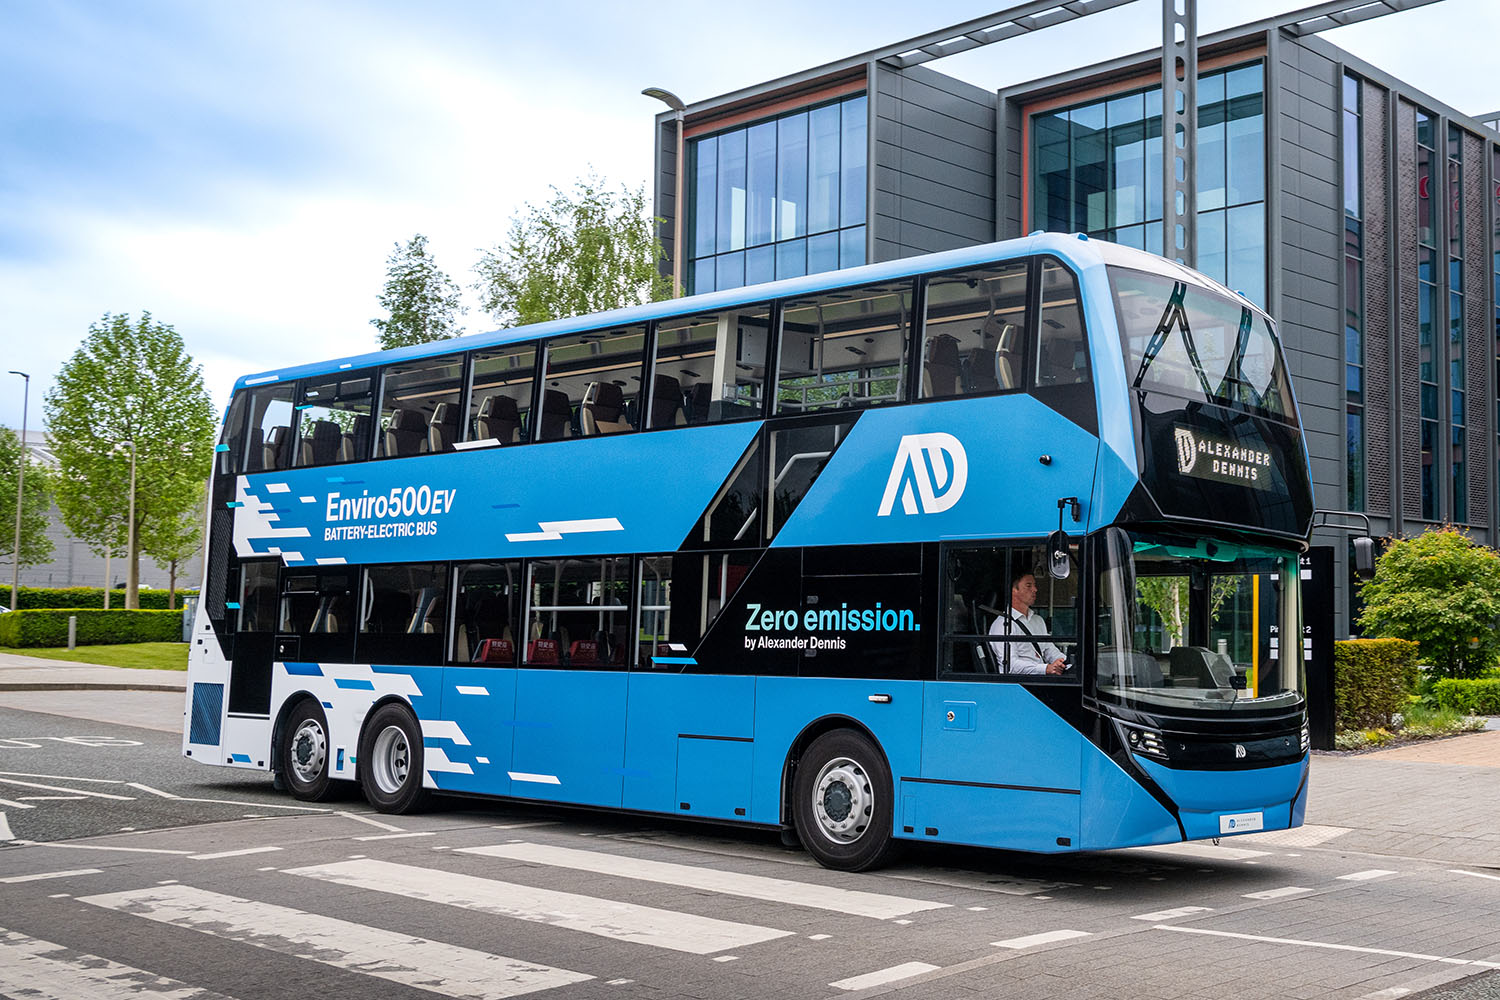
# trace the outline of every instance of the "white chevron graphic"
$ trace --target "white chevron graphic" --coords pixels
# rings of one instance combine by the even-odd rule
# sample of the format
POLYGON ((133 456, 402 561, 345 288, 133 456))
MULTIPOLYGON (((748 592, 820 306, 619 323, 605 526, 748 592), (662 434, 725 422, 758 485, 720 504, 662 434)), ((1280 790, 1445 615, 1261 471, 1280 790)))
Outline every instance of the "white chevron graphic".
POLYGON ((540 541, 558 541, 566 534, 625 530, 617 518, 605 518, 544 522, 539 522, 540 531, 525 533, 507 533, 506 540, 513 542, 540 541))

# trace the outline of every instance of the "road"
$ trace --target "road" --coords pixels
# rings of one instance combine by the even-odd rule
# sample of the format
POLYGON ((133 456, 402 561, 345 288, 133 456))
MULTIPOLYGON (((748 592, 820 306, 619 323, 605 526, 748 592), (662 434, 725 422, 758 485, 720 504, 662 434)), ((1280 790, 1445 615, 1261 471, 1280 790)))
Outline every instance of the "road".
MULTIPOLYGON (((506 997, 533 993, 561 998, 955 997, 1364 998, 1390 1000, 1437 987, 1439 996, 1500 996, 1500 869, 1418 850, 1376 850, 1351 827, 1327 824, 1206 844, 1046 858, 1003 852, 922 849, 882 872, 854 875, 825 871, 765 833, 543 807, 453 801, 424 816, 386 818, 354 799, 310 807, 271 791, 269 778, 196 765, 178 756, 178 737, 165 731, 0 707, 0 803, 12 845, 0 849, 0 995, 11 997, 331 998, 506 997)), ((144 694, 110 693, 101 717, 122 717, 144 694)), ((1476 774, 1469 788, 1493 791, 1490 775, 1476 774)))

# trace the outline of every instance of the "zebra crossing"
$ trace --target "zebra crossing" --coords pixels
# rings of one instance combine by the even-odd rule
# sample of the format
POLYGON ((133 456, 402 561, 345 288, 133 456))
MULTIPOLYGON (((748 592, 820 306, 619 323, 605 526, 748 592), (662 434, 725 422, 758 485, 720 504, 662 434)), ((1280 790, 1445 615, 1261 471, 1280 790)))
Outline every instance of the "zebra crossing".
MULTIPOLYGON (((235 881, 233 893, 174 880, 113 891, 90 891, 99 868, 58 873, 59 880, 71 877, 80 893, 61 897, 132 921, 141 920, 241 946, 248 946, 445 997, 493 1000, 565 989, 592 981, 601 986, 626 982, 608 978, 586 945, 551 953, 579 958, 578 962, 537 961, 509 946, 493 951, 441 940, 444 935, 396 931, 312 910, 365 911, 392 896, 450 908, 450 912, 536 924, 629 946, 732 962, 800 931, 609 898, 608 879, 600 879, 600 894, 561 891, 490 876, 523 869, 599 875, 682 890, 698 902, 720 896, 760 901, 758 916, 784 911, 790 926, 804 925, 810 914, 833 913, 858 920, 884 921, 950 906, 928 900, 595 851, 522 842, 455 849, 450 856, 505 861, 506 872, 475 874, 358 856, 345 860, 258 871, 352 890, 358 897, 300 909, 283 900, 326 899, 304 892, 269 901, 253 898, 264 881, 235 881)), ((124 997, 158 1000, 234 1000, 219 991, 159 974, 145 958, 138 968, 0 926, 0 996, 47 1000, 124 997)), ((918 975, 937 967, 912 961, 897 967, 810 985, 841 990, 918 975)), ((516 942, 503 924, 492 924, 483 939, 516 942)), ((424 933, 443 925, 423 922, 424 933)))

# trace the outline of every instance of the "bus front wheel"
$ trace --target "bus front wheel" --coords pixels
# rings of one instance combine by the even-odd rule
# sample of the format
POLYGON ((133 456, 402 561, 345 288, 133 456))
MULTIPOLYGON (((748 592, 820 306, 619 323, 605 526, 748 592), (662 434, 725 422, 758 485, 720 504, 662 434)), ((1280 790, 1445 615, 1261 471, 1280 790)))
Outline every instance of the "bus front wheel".
POLYGON ((398 814, 418 812, 427 806, 431 795, 423 786, 423 742, 419 723, 405 705, 391 703, 381 707, 371 717, 361 740, 358 769, 361 787, 368 802, 380 812, 398 814))
POLYGON ((883 755, 869 739, 853 730, 841 729, 820 735, 806 750, 798 763, 793 790, 793 818, 801 842, 820 864, 835 870, 860 871, 876 867, 888 858, 892 849, 893 799, 891 773, 883 755))
POLYGON ((311 698, 304 698, 291 711, 282 730, 281 744, 278 750, 278 767, 282 781, 295 797, 301 800, 318 802, 325 801, 333 796, 335 789, 329 770, 328 749, 329 743, 326 716, 317 701, 311 698))

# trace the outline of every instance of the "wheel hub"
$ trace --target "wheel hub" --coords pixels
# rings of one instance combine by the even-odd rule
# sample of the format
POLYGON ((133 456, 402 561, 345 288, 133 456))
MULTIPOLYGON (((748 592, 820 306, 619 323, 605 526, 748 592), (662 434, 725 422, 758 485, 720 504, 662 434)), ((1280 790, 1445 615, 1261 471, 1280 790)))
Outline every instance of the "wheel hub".
POLYGON ((299 781, 306 783, 316 780, 320 775, 326 761, 327 740, 321 725, 314 719, 304 719, 294 734, 292 741, 292 770, 299 781))
POLYGON ((875 806, 875 796, 872 782, 864 767, 858 762, 844 756, 830 761, 821 769, 814 787, 813 810, 819 832, 835 843, 848 844, 859 840, 868 829, 875 806))
POLYGON ((373 744, 372 774, 377 785, 385 794, 394 794, 402 788, 410 777, 411 749, 405 733, 399 725, 386 726, 377 736, 373 744))

